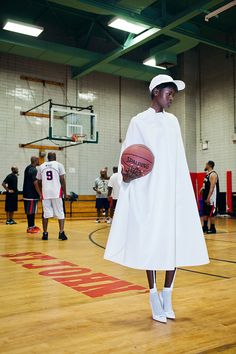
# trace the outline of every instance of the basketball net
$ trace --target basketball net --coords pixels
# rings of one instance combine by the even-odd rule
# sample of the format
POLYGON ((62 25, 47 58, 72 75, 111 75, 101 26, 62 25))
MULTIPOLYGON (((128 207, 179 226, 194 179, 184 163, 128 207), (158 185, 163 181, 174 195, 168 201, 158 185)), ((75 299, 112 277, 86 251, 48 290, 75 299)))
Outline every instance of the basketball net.
POLYGON ((72 142, 75 143, 83 143, 83 139, 84 140, 86 136, 84 135, 72 134, 71 139, 72 142))

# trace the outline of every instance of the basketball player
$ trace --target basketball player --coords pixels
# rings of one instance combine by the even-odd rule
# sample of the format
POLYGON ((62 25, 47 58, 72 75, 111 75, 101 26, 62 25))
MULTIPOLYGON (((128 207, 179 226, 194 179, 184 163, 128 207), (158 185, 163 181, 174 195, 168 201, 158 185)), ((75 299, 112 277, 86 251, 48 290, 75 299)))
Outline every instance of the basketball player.
POLYGON ((177 267, 186 266, 195 266, 209 262, 207 251, 191 181, 178 121, 176 117, 164 110, 170 107, 177 92, 185 87, 184 81, 175 80, 167 75, 158 75, 152 79, 149 87, 152 101, 150 108, 134 117, 130 123, 122 150, 134 144, 142 144, 146 146, 153 152, 155 160, 151 173, 138 179, 132 180, 128 183, 122 182, 118 201, 105 253, 105 259, 133 268, 146 270, 150 291, 150 301, 153 319, 163 323, 167 323, 167 318, 174 319, 175 315, 172 305, 172 291, 177 267), (166 270, 164 288, 159 295, 156 285, 156 270, 166 270))
POLYGON ((54 217, 58 218, 59 224, 59 240, 67 240, 64 230, 64 224, 65 218, 62 199, 63 195, 67 197, 66 191, 65 172, 64 166, 60 163, 56 161, 56 154, 53 152, 48 152, 48 161, 39 166, 37 174, 37 179, 36 188, 41 197, 42 201, 43 209, 43 235, 42 240, 48 240, 48 234, 47 230, 48 226, 48 219, 54 217))
POLYGON ((14 212, 18 210, 18 190, 17 186, 18 182, 18 177, 19 173, 17 167, 13 166, 12 168, 11 166, 11 172, 4 180, 2 184, 3 188, 6 190, 5 209, 7 218, 6 223, 7 225, 11 225, 16 224, 16 222, 13 218, 14 216, 14 212))
POLYGON ((37 211, 37 207, 39 199, 39 195, 37 191, 35 186, 37 182, 37 177, 36 179, 37 171, 36 166, 40 165, 39 164, 39 158, 35 156, 31 156, 31 164, 27 166, 24 172, 23 193, 23 194, 25 213, 27 216, 28 225, 27 232, 33 234, 33 233, 37 233, 41 230, 40 229, 39 227, 35 226, 35 215, 37 211))
POLYGON ((108 187, 107 170, 103 168, 100 172, 100 177, 96 178, 93 189, 96 193, 96 202, 97 216, 96 223, 100 223, 101 211, 101 210, 105 209, 106 222, 109 223, 108 210, 109 210, 108 193, 108 187))
POLYGON ((117 202, 119 194, 120 187, 121 181, 122 181, 121 176, 118 172, 118 167, 113 167, 113 173, 109 180, 108 185, 108 198, 111 197, 112 197, 111 205, 110 210, 110 223, 111 223, 113 218, 117 202))
POLYGON ((203 207, 203 232, 206 233, 210 234, 214 234, 216 233, 215 222, 215 217, 217 213, 217 201, 219 193, 219 179, 217 174, 214 170, 215 163, 211 160, 206 163, 206 165, 204 171, 207 171, 204 181, 202 189, 203 207), (210 224, 210 229, 208 229, 208 220, 210 224))

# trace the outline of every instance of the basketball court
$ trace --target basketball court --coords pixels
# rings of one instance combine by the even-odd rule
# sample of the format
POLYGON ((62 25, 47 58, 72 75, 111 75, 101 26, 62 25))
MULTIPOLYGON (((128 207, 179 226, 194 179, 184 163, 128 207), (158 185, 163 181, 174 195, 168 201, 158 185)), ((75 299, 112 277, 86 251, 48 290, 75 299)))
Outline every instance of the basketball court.
MULTIPOLYGON (((0 190, 0 280, 1 284, 0 329, 0 354, 58 353, 63 354, 143 354, 191 354, 236 353, 236 93, 235 55, 236 51, 236 2, 219 0, 203 1, 141 0, 136 2, 129 0, 99 1, 29 0, 10 0, 1 4, 0 19, 0 128, 1 184, 14 166, 18 168, 18 210, 13 213, 16 224, 6 224, 5 202, 6 192, 2 184, 0 190), (173 304, 177 318, 164 324, 152 319, 149 301, 149 290, 145 271, 129 268, 103 259, 111 226, 107 221, 104 211, 100 223, 96 223, 97 215, 95 206, 96 194, 93 188, 101 169, 106 168, 109 177, 112 173, 112 168, 118 164, 121 149, 131 118, 150 107, 149 83, 155 75, 170 75, 185 82, 186 90, 178 93, 169 111, 178 116, 196 202, 201 215, 201 190, 206 175, 203 171, 207 161, 214 161, 220 187, 218 198, 218 214, 215 219, 216 234, 204 233, 210 263, 202 266, 178 267, 173 293, 173 304), (48 240, 42 240, 42 205, 40 200, 35 221, 41 231, 33 234, 27 233, 27 219, 24 211, 23 188, 24 171, 33 155, 38 157, 40 165, 46 161, 48 152, 55 152, 57 161, 65 167, 68 198, 64 201, 66 242, 58 240, 58 224, 56 219, 49 220, 48 240), (40 35, 32 37, 35 30, 40 35)), ((165 273, 160 270, 157 274, 157 288, 162 289, 165 273)), ((148 219, 148 205, 143 207, 142 220, 148 219)))

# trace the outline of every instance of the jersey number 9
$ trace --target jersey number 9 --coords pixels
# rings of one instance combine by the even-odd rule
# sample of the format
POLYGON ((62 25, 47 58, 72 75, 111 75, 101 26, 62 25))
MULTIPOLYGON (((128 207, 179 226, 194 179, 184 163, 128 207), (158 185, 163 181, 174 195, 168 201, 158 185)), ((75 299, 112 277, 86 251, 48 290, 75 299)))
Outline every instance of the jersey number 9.
POLYGON ((53 179, 53 175, 52 171, 48 171, 46 172, 47 180, 52 180, 53 179))

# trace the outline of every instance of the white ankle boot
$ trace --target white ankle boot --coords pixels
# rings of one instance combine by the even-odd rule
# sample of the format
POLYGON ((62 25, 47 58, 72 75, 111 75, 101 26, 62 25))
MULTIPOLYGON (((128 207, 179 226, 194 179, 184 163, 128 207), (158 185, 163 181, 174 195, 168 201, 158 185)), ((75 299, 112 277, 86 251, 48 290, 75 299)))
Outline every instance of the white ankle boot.
POLYGON ((167 323, 167 318, 162 306, 161 301, 160 299, 157 291, 153 292, 150 292, 150 303, 152 311, 152 318, 156 321, 158 321, 162 323, 167 323))
POLYGON ((176 319, 175 314, 172 307, 172 289, 170 288, 164 288, 162 292, 160 294, 160 298, 164 311, 165 314, 168 319, 176 319))

